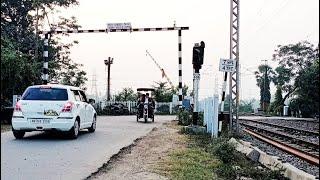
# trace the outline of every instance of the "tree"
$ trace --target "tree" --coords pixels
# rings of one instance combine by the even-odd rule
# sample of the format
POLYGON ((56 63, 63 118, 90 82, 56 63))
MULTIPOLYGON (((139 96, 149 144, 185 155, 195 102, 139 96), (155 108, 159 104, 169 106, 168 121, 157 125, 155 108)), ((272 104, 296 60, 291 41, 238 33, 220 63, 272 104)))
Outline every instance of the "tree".
POLYGON ((284 105, 282 101, 283 97, 282 99, 282 90, 280 85, 278 85, 276 86, 275 99, 271 104, 269 108, 269 112, 272 112, 276 114, 277 115, 282 115, 282 110, 284 105))
POLYGON ((171 88, 168 88, 167 83, 168 82, 155 82, 156 85, 151 86, 155 89, 154 95, 155 99, 155 101, 160 102, 171 102, 172 100, 173 90, 172 92, 171 88))
POLYGON ((303 117, 311 117, 315 115, 315 114, 319 114, 319 91, 320 87, 319 64, 319 59, 315 61, 313 65, 312 65, 304 71, 304 73, 299 76, 295 82, 294 86, 297 87, 292 100, 293 101, 290 105, 291 109, 295 109, 297 112, 301 111, 302 118, 303 117))
POLYGON ((300 83, 296 81, 303 80, 297 77, 301 76, 305 71, 305 70, 313 65, 315 60, 319 57, 319 47, 315 48, 314 49, 314 45, 306 41, 295 44, 283 45, 279 45, 275 51, 275 54, 273 54, 273 60, 278 62, 279 66, 277 71, 278 75, 276 79, 281 87, 283 92, 286 93, 282 100, 282 103, 295 92, 298 87, 294 85, 300 83))
POLYGON ((270 91, 270 82, 272 81, 274 74, 274 72, 270 66, 266 65, 261 65, 258 67, 258 71, 255 71, 257 85, 260 89, 260 105, 265 113, 270 103, 271 96, 270 91))
POLYGON ((245 100, 241 100, 239 106, 239 113, 252 113, 253 111, 253 103, 256 101, 253 99, 246 101, 245 100))
POLYGON ((115 100, 118 101, 137 101, 137 94, 135 94, 134 90, 131 88, 123 88, 123 90, 117 94, 115 96, 115 100))
POLYGON ((319 46, 316 47, 312 44, 306 41, 295 44, 283 45, 284 46, 279 45, 275 52, 273 56, 273 61, 278 61, 279 65, 278 76, 275 78, 281 87, 282 91, 286 93, 282 100, 280 104, 283 104, 288 97, 293 97, 290 103, 290 107, 297 115, 300 110, 303 117, 309 117, 316 113, 319 113, 318 109, 319 107, 319 46))
MULTIPOLYGON (((54 11, 56 7, 67 7, 78 4, 77 0, 39 0, 35 1, 27 0, 23 1, 9 0, 3 0, 1 3, 1 48, 3 48, 1 52, 1 95, 5 98, 11 99, 13 94, 22 94, 25 88, 33 84, 41 84, 41 78, 43 62, 42 63, 43 56, 36 56, 36 54, 42 54, 43 48, 43 43, 44 39, 37 34, 38 25, 41 28, 48 19, 47 15, 50 11, 54 11), (36 11, 38 15, 34 15, 36 11)), ((69 48, 77 42, 68 43, 61 43, 59 38, 50 38, 49 55, 49 74, 52 79, 55 79, 61 82, 69 82, 66 84, 73 85, 82 86, 86 80, 86 73, 80 69, 80 65, 72 62, 69 56, 69 48), (67 80, 73 78, 76 80, 71 81, 67 80)), ((51 28, 68 29, 73 29, 81 26, 78 26, 75 18, 71 17, 72 19, 62 18, 55 24, 50 24, 51 28)))
MULTIPOLYGON (((185 83, 182 87, 182 95, 184 96, 188 96, 188 93, 189 88, 185 83)), ((174 90, 172 90, 172 94, 174 94, 178 95, 179 90, 179 86, 176 86, 174 90)), ((190 97, 192 95, 190 94, 189 94, 190 97)))

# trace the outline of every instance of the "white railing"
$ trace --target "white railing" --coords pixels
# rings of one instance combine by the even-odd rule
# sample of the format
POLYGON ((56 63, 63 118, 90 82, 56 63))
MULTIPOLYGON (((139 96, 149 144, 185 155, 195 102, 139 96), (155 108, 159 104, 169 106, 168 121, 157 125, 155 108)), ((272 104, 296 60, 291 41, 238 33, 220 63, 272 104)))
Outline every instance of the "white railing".
MULTIPOLYGON (((130 113, 134 113, 136 112, 137 102, 133 101, 101 101, 96 103, 99 104, 100 110, 103 110, 105 107, 110 106, 117 103, 119 104, 123 104, 124 105, 128 108, 129 112, 130 113)), ((174 113, 174 107, 178 105, 178 103, 166 102, 155 102, 155 113, 159 113, 170 114, 174 113)))
POLYGON ((206 125, 207 129, 207 131, 209 134, 210 132, 213 137, 218 137, 218 112, 219 100, 218 95, 213 96, 215 97, 209 97, 199 102, 199 111, 202 112, 203 112, 204 120, 204 125, 206 125))

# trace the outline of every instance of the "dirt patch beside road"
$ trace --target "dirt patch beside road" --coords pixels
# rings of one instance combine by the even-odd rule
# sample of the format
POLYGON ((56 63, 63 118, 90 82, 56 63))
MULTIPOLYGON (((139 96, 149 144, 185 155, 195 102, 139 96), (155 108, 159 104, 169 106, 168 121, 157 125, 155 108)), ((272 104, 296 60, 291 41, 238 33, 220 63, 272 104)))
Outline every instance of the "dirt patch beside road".
POLYGON ((186 140, 184 136, 178 133, 179 129, 174 125, 178 123, 175 121, 169 122, 171 123, 166 123, 158 128, 154 128, 149 134, 141 139, 136 140, 134 144, 126 148, 122 149, 120 153, 112 157, 109 162, 104 165, 99 171, 90 176, 88 179, 92 180, 93 179, 133 179, 169 179, 154 172, 154 170, 158 163, 165 157, 175 150, 180 149, 184 149, 186 140))
POLYGON ((1 124, 1 133, 4 132, 11 131, 11 125, 7 124, 1 124))

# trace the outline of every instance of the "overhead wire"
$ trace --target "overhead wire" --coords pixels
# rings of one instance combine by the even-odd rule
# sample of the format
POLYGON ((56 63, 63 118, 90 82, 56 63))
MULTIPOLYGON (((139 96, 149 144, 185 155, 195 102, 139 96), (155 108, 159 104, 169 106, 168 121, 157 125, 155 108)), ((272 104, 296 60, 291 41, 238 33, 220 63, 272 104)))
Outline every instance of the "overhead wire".
MULTIPOLYGON (((281 4, 283 5, 279 7, 281 8, 279 8, 274 10, 268 18, 267 16, 267 19, 263 21, 263 23, 251 33, 249 34, 251 35, 255 34, 264 28, 267 24, 271 22, 271 21, 276 15, 278 18, 279 13, 282 12, 283 8, 284 8, 289 4, 290 0, 283 0, 281 4)), ((243 43, 242 47, 245 47, 248 43, 248 41, 244 42, 246 43, 243 43)))

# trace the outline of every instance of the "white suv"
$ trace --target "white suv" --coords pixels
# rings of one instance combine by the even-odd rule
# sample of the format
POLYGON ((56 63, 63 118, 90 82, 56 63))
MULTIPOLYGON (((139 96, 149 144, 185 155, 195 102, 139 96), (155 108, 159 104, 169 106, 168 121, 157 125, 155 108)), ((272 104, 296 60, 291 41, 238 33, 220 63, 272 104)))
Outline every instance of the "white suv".
POLYGON ((15 138, 20 139, 25 135, 25 132, 36 131, 62 131, 67 132, 70 137, 76 139, 80 129, 87 129, 91 132, 94 132, 96 128, 96 112, 92 105, 90 104, 92 100, 88 101, 84 92, 84 91, 76 87, 56 84, 49 84, 47 85, 37 85, 28 87, 23 94, 21 100, 18 101, 15 107, 12 119, 12 131, 15 138))

